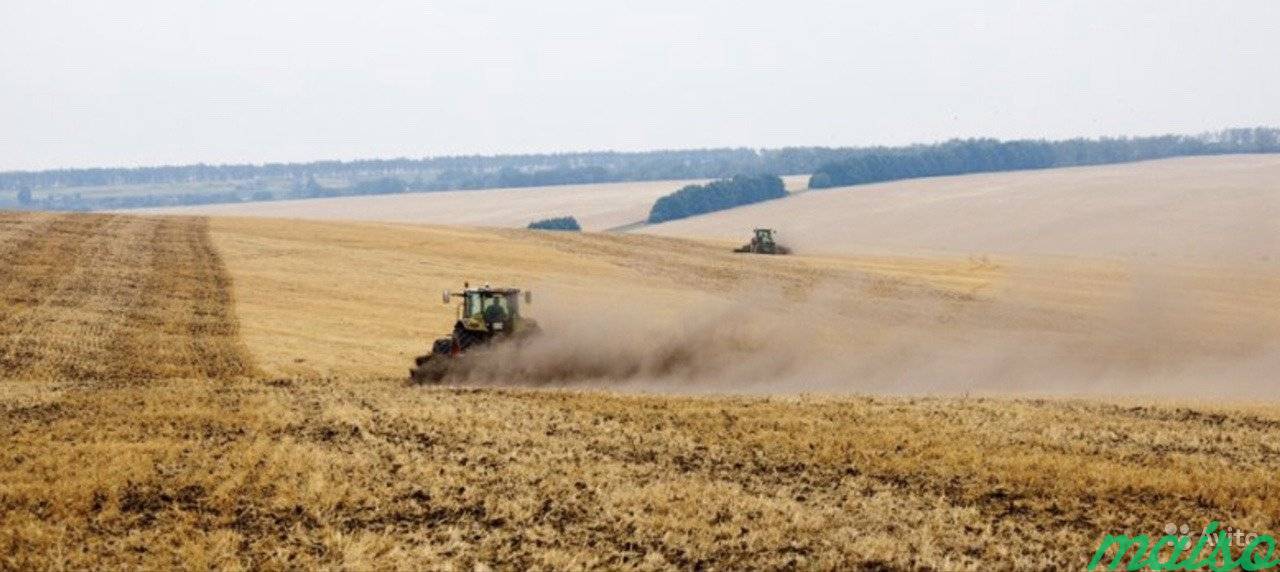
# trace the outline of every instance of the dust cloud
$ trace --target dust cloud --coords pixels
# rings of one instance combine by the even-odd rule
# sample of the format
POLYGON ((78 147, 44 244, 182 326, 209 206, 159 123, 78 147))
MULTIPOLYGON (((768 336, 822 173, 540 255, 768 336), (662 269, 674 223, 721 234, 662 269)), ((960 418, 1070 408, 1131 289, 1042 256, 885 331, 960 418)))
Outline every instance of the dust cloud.
POLYGON ((730 301, 710 299, 690 307, 674 318, 662 318, 654 309, 633 305, 613 305, 593 308, 571 303, 551 292, 538 310, 538 318, 544 333, 524 342, 497 345, 476 351, 446 381, 470 384, 561 386, 571 385, 618 388, 712 391, 765 384, 791 376, 807 356, 802 339, 788 330, 786 321, 777 319, 784 307, 777 299, 762 295, 730 301))
POLYGON ((472 385, 510 385, 692 393, 892 393, 915 394, 1139 395, 1177 398, 1208 396, 1245 399, 1274 396, 1280 388, 1280 336, 1273 313, 1223 311, 1219 293, 1155 269, 1134 268, 1118 281, 1119 286, 1085 305, 1053 304, 1039 292, 1059 279, 1012 270, 997 293, 969 295, 854 273, 799 292, 784 292, 769 285, 752 284, 663 317, 644 304, 586 308, 576 298, 546 291, 537 313, 545 334, 522 343, 498 345, 475 352, 445 382, 472 385))

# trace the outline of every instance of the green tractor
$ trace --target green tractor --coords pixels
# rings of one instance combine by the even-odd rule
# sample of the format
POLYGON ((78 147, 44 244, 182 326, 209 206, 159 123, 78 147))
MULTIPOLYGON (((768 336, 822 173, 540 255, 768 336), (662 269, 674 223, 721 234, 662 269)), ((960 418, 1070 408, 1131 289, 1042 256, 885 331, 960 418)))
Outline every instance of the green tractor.
POLYGON ((735 253, 750 253, 776 255, 781 255, 790 254, 790 249, 776 242, 773 229, 763 228, 755 228, 753 237, 749 243, 734 250, 735 253))
MULTIPOLYGON (((443 300, 446 305, 456 298, 460 299, 457 311, 457 318, 451 335, 434 340, 430 353, 415 358, 415 366, 410 369, 410 381, 417 383, 440 383, 469 350, 494 342, 524 339, 540 331, 537 322, 520 314, 521 290, 512 288, 495 288, 488 285, 474 289, 464 282, 464 290, 459 293, 444 291, 443 300)), ((531 303, 531 293, 526 290, 523 294, 523 303, 531 303)))

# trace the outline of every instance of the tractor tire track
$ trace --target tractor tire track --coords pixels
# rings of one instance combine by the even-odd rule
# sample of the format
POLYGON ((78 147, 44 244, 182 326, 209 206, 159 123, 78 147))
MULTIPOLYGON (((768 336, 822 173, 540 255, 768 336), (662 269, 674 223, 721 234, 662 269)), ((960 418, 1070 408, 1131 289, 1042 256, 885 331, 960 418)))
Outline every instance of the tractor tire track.
POLYGON ((132 362, 136 368, 128 377, 138 379, 189 377, 218 379, 253 375, 255 370, 239 337, 238 325, 235 319, 230 277, 210 240, 206 219, 163 219, 155 230, 154 244, 156 252, 142 289, 141 303, 134 309, 133 321, 138 325, 118 341, 116 351, 119 355, 150 355, 158 359, 150 363, 132 362))
MULTIPOLYGON (((187 218, 151 218, 109 215, 59 215, 40 221, 0 226, 0 247, 5 262, 0 290, 0 378, 93 381, 141 381, 165 378, 221 378, 247 375, 255 371, 239 338, 230 293, 230 280, 209 240, 206 220, 187 218)), ((14 217, 6 215, 0 223, 9 223, 14 217)))

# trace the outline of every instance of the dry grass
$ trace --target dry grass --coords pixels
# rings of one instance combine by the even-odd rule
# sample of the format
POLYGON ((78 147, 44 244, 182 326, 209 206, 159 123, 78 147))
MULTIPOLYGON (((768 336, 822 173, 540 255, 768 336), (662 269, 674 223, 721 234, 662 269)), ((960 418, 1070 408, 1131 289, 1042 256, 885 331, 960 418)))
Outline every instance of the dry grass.
MULTIPOLYGON (((720 322, 729 334, 749 323, 764 323, 771 337, 803 343, 771 343, 768 351, 823 365, 826 371, 799 371, 761 390, 1046 392, 1051 393, 1218 395, 1264 396, 1278 389, 1272 372, 1280 360, 1280 272, 1236 266, 1148 265, 1101 260, 1024 257, 764 257, 731 254, 728 245, 649 236, 552 233, 356 223, 214 219, 211 233, 233 276, 243 334, 256 361, 270 376, 398 376, 433 337, 450 328, 453 308, 439 304, 439 290, 459 287, 464 280, 531 287, 536 297, 530 312, 563 337, 576 329, 576 342, 597 346, 602 339, 634 340, 636 347, 655 337, 686 338, 720 322)), ((741 379, 728 379, 711 389, 744 391, 741 379)))
POLYGON ((211 233, 233 277, 242 332, 258 364, 270 375, 335 376, 388 376, 401 374, 432 337, 450 327, 454 308, 439 303, 440 290, 460 287, 463 282, 518 285, 535 291, 532 314, 552 320, 558 311, 589 306, 604 311, 621 306, 641 308, 656 324, 682 320, 708 303, 760 297, 777 298, 822 286, 858 292, 868 289, 887 291, 893 295, 943 301, 987 291, 1004 275, 1000 267, 963 258, 910 259, 884 258, 833 259, 750 257, 732 254, 726 246, 644 236, 558 233, 377 224, 213 218, 211 233))
MULTIPOLYGON (((1166 269, 1177 296, 1195 296, 1212 344, 1191 344, 1192 335, 1160 335, 1155 350, 1124 336, 1096 339, 1133 276, 1133 268, 1089 261, 865 258, 846 259, 734 257, 719 246, 666 239, 292 222, 158 218, 0 214, 0 257, 5 261, 0 384, 0 569, 340 568, 344 569, 503 568, 914 568, 960 569, 1080 567, 1106 532, 1156 533, 1168 522, 1198 526, 1210 520, 1265 533, 1280 525, 1280 406, 1177 399, 860 396, 861 358, 971 338, 991 329, 1010 332, 1009 346, 1023 352, 1030 340, 1065 339, 1064 346, 1113 368, 1169 359, 1172 351, 1237 360, 1233 342, 1268 340, 1261 331, 1233 337, 1228 329, 1253 324, 1244 313, 1274 320, 1274 276, 1224 283, 1219 273, 1193 268, 1166 269), (786 317, 826 290, 847 301, 837 325, 819 324, 829 342, 860 361, 829 372, 842 379, 829 396, 631 395, 608 391, 409 388, 399 377, 410 356, 449 318, 435 291, 465 278, 553 286, 533 310, 555 315, 557 295, 580 304, 608 292, 659 322, 763 289, 786 317), (64 357, 81 349, 103 360, 90 371, 64 357), (888 341, 921 330, 931 335, 894 346, 888 341)), ((879 372, 928 377, 892 361, 879 372)))
POLYGON ((403 569, 484 563, 506 567, 772 568, 1081 566, 1105 531, 1156 532, 1167 522, 1201 524, 1211 519, 1252 530, 1275 530, 1280 507, 1275 474, 1280 468, 1280 411, 1273 407, 1230 411, 1069 401, 885 398, 692 398, 539 391, 422 389, 374 379, 296 383, 179 381, 3 400, 5 452, 0 457, 0 568, 288 568, 403 569))
POLYGON ((210 243, 205 220, 185 218, 148 218, 102 215, 8 215, 0 215, 0 281, 0 366, 5 378, 104 381, 188 377, 223 378, 253 373, 238 337, 231 297, 230 280, 210 243))

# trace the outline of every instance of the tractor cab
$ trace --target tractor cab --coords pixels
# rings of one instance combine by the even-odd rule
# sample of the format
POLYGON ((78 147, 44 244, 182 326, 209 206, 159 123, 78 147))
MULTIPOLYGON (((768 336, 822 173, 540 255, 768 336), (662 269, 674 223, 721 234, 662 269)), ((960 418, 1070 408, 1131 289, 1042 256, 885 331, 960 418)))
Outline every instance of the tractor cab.
POLYGON ((773 229, 761 228, 754 229, 755 237, 754 241, 760 248, 772 249, 775 245, 774 233, 773 229))
MULTIPOLYGON (((512 333, 523 328, 525 320, 521 315, 521 290, 513 288, 496 288, 486 285, 477 289, 466 285, 461 293, 444 292, 445 304, 455 297, 461 299, 458 309, 458 328, 474 332, 484 331, 491 334, 512 333)), ((525 303, 531 302, 531 293, 525 290, 523 298, 525 303)))
POLYGON ((463 299, 462 312, 464 317, 483 320, 489 324, 499 324, 503 322, 514 321, 518 319, 519 313, 520 291, 513 289, 501 289, 483 288, 464 291, 461 295, 463 299))
POLYGON ((775 255, 776 254, 790 254, 790 249, 777 243, 774 230, 769 228, 754 228, 754 234, 749 243, 734 250, 734 252, 743 253, 751 253, 775 255))

